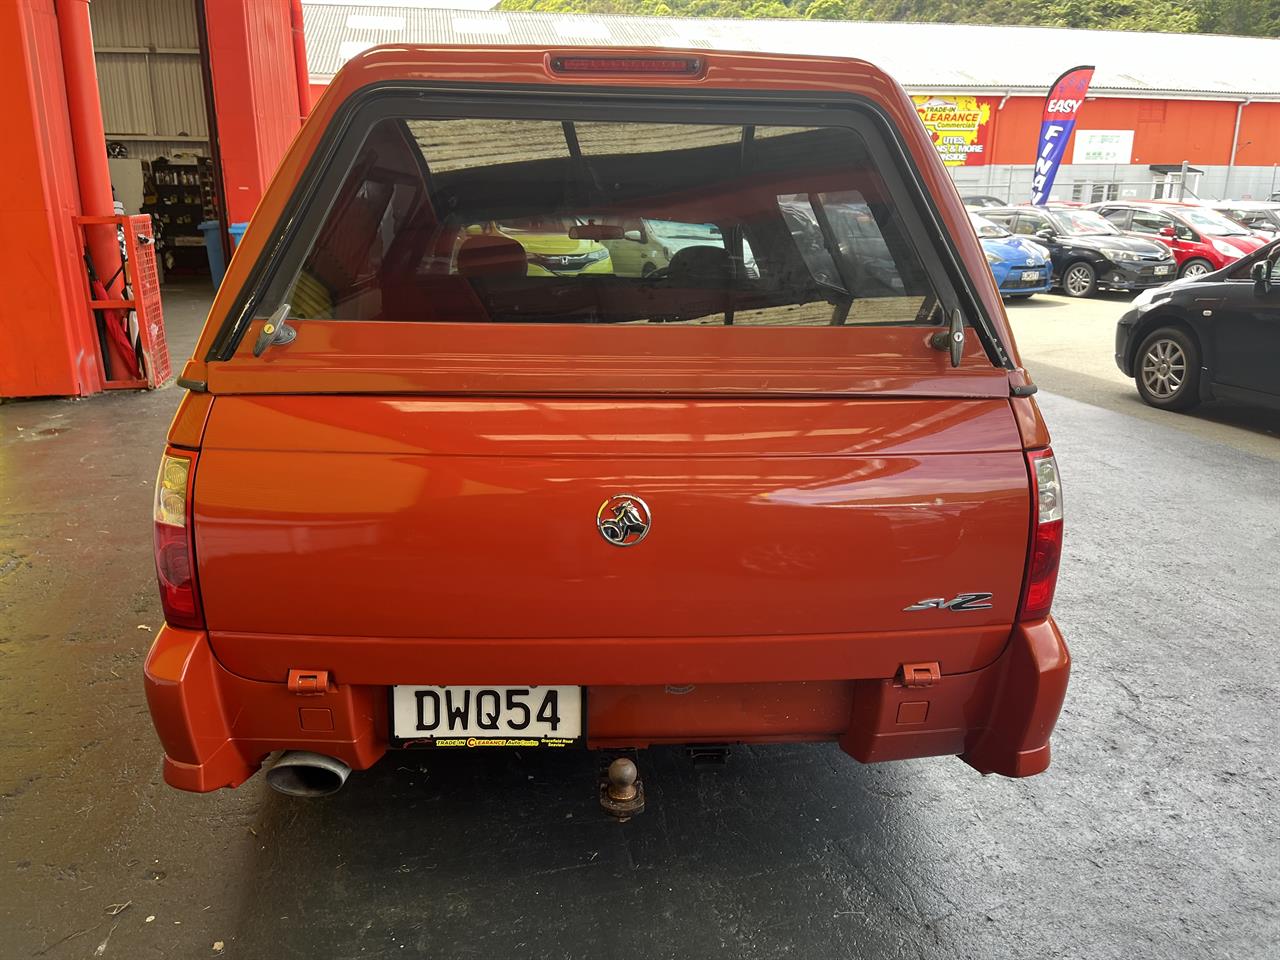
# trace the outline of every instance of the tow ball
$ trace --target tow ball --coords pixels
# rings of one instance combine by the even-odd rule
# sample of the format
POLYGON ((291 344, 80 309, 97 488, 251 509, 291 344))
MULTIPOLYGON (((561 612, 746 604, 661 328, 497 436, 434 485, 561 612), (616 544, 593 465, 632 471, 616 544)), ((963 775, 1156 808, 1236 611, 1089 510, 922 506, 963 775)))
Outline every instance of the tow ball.
POLYGON ((610 764, 599 786, 599 797, 602 808, 611 815, 623 821, 644 811, 645 804, 643 782, 639 779, 636 764, 628 758, 617 758, 610 764))

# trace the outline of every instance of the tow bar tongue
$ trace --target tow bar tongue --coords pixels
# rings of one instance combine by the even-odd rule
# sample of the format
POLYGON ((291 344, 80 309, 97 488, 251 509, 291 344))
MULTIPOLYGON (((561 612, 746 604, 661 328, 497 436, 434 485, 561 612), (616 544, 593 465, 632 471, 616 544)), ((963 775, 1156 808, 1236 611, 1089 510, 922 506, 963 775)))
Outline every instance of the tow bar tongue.
POLYGON ((602 808, 611 815, 624 820, 643 812, 645 804, 643 782, 639 779, 636 764, 628 758, 618 758, 613 761, 602 778, 599 788, 599 797, 602 808))

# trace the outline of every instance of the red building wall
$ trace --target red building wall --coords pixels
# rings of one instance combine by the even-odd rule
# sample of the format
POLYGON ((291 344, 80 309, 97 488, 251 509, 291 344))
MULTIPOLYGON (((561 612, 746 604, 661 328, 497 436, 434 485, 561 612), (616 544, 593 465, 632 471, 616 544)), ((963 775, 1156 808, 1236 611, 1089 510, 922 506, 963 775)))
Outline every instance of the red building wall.
POLYGON ((230 223, 248 221, 287 147, 300 127, 297 72, 294 57, 290 9, 288 0, 206 2, 205 6, 218 135, 230 223))
MULTIPOLYGON (((1228 165, 1238 102, 1222 101, 1099 98, 1087 100, 1079 112, 1076 130, 1134 130, 1133 164, 1176 164, 1186 160, 1193 164, 1228 165)), ((1029 164, 1034 161, 1043 105, 1043 97, 1011 97, 996 115, 989 162, 1000 164, 1029 164)), ((1237 165, 1269 165, 1280 159, 1280 103, 1252 103, 1243 108, 1237 165)), ((1070 163, 1074 146, 1074 134, 1067 146, 1064 162, 1070 163)))
POLYGON ((1236 158, 1237 165, 1250 166, 1269 166, 1280 162, 1280 102, 1264 102, 1247 105, 1243 111, 1236 158))
POLYGON ((71 219, 81 213, 54 0, 13 0, 0 4, 0 87, 4 92, 7 147, 0 152, 0 286, 6 293, 6 305, 0 309, 0 396, 77 395, 102 389, 96 341, 83 278, 80 244, 71 219))

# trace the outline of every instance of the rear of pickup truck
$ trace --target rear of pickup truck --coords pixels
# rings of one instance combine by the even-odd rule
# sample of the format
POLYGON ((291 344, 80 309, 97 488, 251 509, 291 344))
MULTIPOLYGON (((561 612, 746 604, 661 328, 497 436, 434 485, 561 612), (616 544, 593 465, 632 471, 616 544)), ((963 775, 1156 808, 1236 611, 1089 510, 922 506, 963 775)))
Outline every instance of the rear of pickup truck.
POLYGON ((308 751, 340 770, 368 768, 389 749, 588 748, 829 740, 862 762, 957 754, 980 771, 1021 777, 1043 771, 1069 671, 1068 653, 1050 613, 1063 528, 1058 470, 972 229, 905 96, 874 68, 858 62, 643 51, 580 56, 525 49, 408 51, 367 53, 343 70, 297 140, 246 235, 191 364, 157 483, 156 554, 167 620, 147 661, 147 692, 173 786, 202 791, 243 783, 273 751, 308 751), (690 243, 670 250, 651 224, 677 224, 690 243), (550 256, 557 237, 592 269, 550 256), (842 242, 855 228, 875 249, 842 242))

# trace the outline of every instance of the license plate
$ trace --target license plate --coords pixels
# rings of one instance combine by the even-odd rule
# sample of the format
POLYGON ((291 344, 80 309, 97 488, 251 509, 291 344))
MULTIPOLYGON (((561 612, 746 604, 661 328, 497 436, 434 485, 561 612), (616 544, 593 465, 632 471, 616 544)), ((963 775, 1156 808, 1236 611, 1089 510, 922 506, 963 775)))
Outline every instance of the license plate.
POLYGON ((1168 265, 1163 265, 1154 267, 1154 273, 1157 275, 1164 275, 1172 272, 1172 267, 1168 265))
POLYGON ((583 736, 583 698, 581 686, 394 686, 391 693, 392 737, 407 746, 468 747, 561 747, 570 745, 583 736))
POLYGON ((1041 271, 1025 271, 1021 273, 1021 279, 1024 281, 1033 281, 1040 280, 1042 276, 1041 271))

